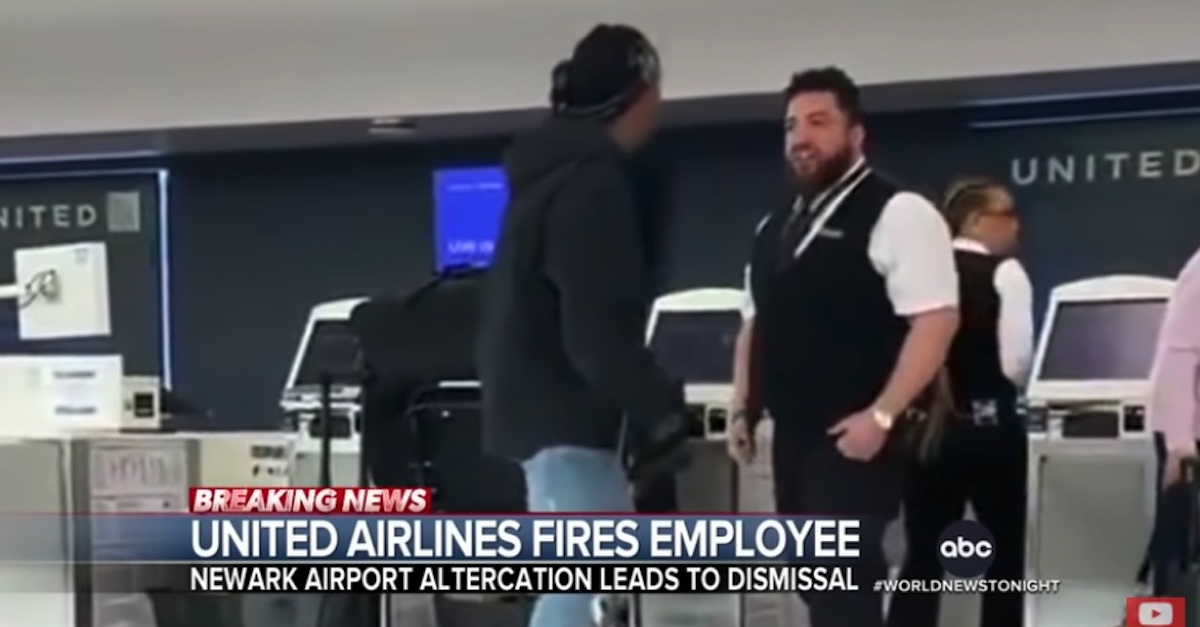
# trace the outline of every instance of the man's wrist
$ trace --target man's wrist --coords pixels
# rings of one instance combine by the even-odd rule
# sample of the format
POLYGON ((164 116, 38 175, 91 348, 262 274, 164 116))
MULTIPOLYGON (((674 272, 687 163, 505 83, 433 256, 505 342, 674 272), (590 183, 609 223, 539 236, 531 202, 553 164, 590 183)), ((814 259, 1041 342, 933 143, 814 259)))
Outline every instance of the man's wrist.
POLYGON ((745 403, 735 403, 731 409, 730 418, 730 422, 743 422, 753 428, 758 422, 761 414, 751 411, 745 403))
POLYGON ((870 406, 871 410, 882 412, 896 418, 902 415, 909 405, 906 403, 900 403, 895 400, 882 395, 870 406))
POLYGON ((890 431, 894 425, 897 417, 897 414, 888 411, 878 406, 870 408, 869 413, 874 423, 885 431, 890 431))

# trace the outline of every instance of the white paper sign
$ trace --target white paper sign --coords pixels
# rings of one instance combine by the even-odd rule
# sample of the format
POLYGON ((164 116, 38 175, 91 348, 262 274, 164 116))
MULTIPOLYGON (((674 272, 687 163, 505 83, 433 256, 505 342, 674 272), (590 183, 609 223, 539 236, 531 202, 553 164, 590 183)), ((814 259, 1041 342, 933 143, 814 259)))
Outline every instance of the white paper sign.
POLYGON ((51 359, 43 362, 41 372, 41 391, 48 413, 60 427, 98 428, 118 426, 122 410, 121 386, 123 366, 120 356, 74 356, 69 359, 51 359))
MULTIPOLYGON (((90 511, 99 514, 143 513, 148 514, 186 511, 189 482, 185 442, 177 440, 112 440, 94 440, 89 445, 90 511)), ((128 594, 94 593, 92 599, 94 612, 91 627, 155 627, 153 614, 146 594, 128 594)), ((92 558, 100 562, 107 556, 121 555, 130 547, 149 540, 120 525, 118 517, 99 515, 90 518, 92 558)), ((93 579, 129 578, 134 581, 142 581, 138 565, 96 563, 91 566, 93 579)))
POLYGON ((92 498, 115 497, 128 506, 116 511, 131 511, 150 512, 163 511, 160 506, 153 506, 153 499, 146 499, 142 497, 159 497, 165 495, 186 495, 188 486, 186 452, 181 442, 142 443, 110 443, 95 442, 91 447, 90 470, 92 498), (148 506, 152 509, 141 509, 148 506))

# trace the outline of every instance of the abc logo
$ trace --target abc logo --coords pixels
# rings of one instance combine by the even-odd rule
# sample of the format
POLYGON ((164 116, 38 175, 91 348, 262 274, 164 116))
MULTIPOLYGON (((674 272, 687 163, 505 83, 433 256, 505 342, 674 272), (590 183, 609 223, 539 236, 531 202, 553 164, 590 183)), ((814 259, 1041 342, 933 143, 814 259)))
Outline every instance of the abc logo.
POLYGON ((989 530, 981 524, 975 521, 963 520, 952 524, 939 536, 938 549, 938 557, 945 571, 960 578, 971 578, 981 575, 987 571, 995 557, 995 541, 989 530))

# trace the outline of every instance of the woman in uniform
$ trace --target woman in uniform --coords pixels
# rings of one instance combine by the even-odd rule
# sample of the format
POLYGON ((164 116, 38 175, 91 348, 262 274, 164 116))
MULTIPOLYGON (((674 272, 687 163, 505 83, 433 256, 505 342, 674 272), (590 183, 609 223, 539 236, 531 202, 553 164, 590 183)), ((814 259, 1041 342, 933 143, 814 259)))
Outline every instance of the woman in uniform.
MULTIPOLYGON (((927 433, 912 458, 905 480, 904 525, 907 547, 900 579, 938 580, 944 576, 938 555, 940 535, 953 523, 963 518, 969 502, 977 520, 993 533, 996 555, 986 576, 992 579, 1023 579, 1026 517, 1026 433, 1016 411, 1018 391, 1025 381, 1033 348, 1032 287, 1023 266, 1013 257, 1018 241, 1018 219, 1011 194, 998 182, 970 178, 950 186, 942 206, 955 238, 955 258, 960 280, 960 327, 950 350, 942 380, 942 401, 951 417, 935 425, 937 433, 927 433)), ((888 627, 931 627, 938 623, 939 599, 937 594, 906 593, 893 596, 888 614, 888 627)), ((1020 627, 1024 601, 1021 594, 988 593, 983 600, 981 627, 1020 627)))

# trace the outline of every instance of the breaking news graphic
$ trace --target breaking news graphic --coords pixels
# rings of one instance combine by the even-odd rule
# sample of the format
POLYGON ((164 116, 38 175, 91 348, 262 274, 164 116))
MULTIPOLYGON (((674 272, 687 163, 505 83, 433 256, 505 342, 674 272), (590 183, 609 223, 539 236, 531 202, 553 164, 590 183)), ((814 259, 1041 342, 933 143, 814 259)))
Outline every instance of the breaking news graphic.
MULTIPOLYGON (((172 514, 95 514, 84 517, 92 537, 125 538, 124 543, 103 542, 104 550, 91 553, 90 562, 106 574, 92 577, 89 586, 94 593, 139 593, 148 588, 187 593, 309 593, 342 592, 531 594, 567 592, 592 593, 709 593, 823 591, 870 589, 849 564, 860 552, 860 521, 852 518, 795 516, 698 516, 584 515, 446 515, 430 513, 431 493, 424 487, 402 488, 192 488, 189 495, 189 511, 172 514)), ((51 560, 32 542, 10 547, 9 561, 41 564, 51 560)), ((30 535, 46 522, 37 514, 11 517, 30 535)))

